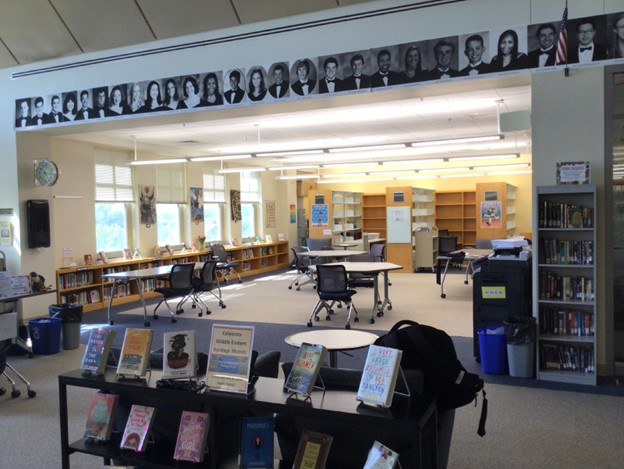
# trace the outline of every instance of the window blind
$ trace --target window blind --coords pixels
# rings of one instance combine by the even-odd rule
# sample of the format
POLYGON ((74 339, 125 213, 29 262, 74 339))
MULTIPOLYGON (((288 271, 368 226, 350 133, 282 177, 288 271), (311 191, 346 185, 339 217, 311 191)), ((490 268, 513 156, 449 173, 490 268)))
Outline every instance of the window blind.
POLYGON ((221 174, 215 174, 204 172, 203 176, 203 180, 204 202, 217 202, 224 203, 226 199, 225 196, 225 176, 221 174))
POLYGON ((240 198, 241 202, 260 202, 260 182, 259 175, 255 172, 241 172, 240 181, 240 198))
POLYGON ((157 165, 157 192, 156 197, 158 203, 186 203, 189 197, 186 189, 185 178, 185 168, 184 163, 177 164, 157 165))
POLYGON ((134 202, 135 198, 134 196, 132 176, 132 167, 128 165, 131 159, 131 153, 122 151, 99 148, 94 148, 95 192, 95 202, 134 202))

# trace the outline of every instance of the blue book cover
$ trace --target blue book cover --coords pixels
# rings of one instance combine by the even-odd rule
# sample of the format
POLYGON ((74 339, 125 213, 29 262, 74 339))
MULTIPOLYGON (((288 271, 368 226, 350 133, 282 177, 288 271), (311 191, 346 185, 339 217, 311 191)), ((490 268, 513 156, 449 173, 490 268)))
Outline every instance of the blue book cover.
POLYGON ((303 342, 300 347, 290 372, 285 383, 285 388, 290 391, 306 395, 310 395, 316 382, 317 377, 324 360, 327 350, 323 345, 307 343, 303 342))
POLYGON ((272 417, 250 417, 242 419, 242 424, 240 454, 240 468, 244 469, 259 468, 273 468, 274 460, 274 422, 272 417))

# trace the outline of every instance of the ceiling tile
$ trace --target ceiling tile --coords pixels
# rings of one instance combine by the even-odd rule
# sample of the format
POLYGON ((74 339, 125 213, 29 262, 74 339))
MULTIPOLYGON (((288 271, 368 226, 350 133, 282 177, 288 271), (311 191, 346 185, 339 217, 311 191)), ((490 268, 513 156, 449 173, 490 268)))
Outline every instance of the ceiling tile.
POLYGON ((326 9, 336 8, 337 4, 335 0, 308 0, 304 1, 282 0, 232 0, 241 19, 244 25, 254 22, 274 19, 277 17, 283 17, 319 11, 326 9))

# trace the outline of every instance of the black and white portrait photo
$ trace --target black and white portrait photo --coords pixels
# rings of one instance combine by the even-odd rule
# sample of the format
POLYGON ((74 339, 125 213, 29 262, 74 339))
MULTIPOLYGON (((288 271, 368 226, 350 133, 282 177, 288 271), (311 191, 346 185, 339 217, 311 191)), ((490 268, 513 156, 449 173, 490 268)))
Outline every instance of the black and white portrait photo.
POLYGON ((425 49, 426 43, 411 43, 401 44, 398 48, 398 52, 401 62, 400 68, 401 78, 404 83, 413 83, 423 81, 427 79, 427 66, 423 52, 425 49))
POLYGON ((224 98, 227 103, 232 104, 237 104, 242 102, 245 96, 245 77, 243 71, 240 69, 232 69, 227 72, 224 78, 224 87, 226 90, 224 93, 224 98))
POLYGON ((376 69, 371 76, 371 88, 379 88, 388 87, 404 83, 400 70, 399 46, 388 46, 371 50, 371 56, 374 63, 372 67, 376 69))
POLYGON ((26 127, 30 125, 31 98, 24 98, 16 101, 16 113, 15 128, 19 128, 26 127))
POLYGON ((316 59, 304 58, 295 61, 291 69, 291 88, 294 93, 299 96, 306 96, 317 93, 316 82, 317 76, 316 59))
POLYGON ((200 88, 198 75, 191 75, 185 76, 182 80, 182 101, 180 102, 179 109, 191 109, 196 108, 201 106, 200 88))
POLYGON ((139 112, 147 113, 163 111, 169 109, 164 106, 161 82, 160 80, 150 80, 147 85, 145 89, 145 101, 144 105, 139 112))
POLYGON ((560 23, 551 22, 528 26, 527 32, 528 60, 528 68, 542 68, 556 65, 556 57, 558 34, 560 23))
POLYGON ((370 79, 370 50, 364 50, 362 51, 352 52, 340 55, 342 67, 345 72, 345 78, 343 82, 344 91, 358 91, 370 89, 371 84, 370 79))
POLYGON ((63 103, 62 108, 63 113, 67 120, 68 121, 72 121, 76 118, 78 107, 77 91, 71 91, 62 94, 62 99, 63 103))
POLYGON ((100 87, 92 89, 93 107, 94 113, 97 118, 102 118, 110 116, 108 92, 108 87, 100 87))
POLYGON ((45 115, 44 110, 45 102, 43 96, 39 96, 34 98, 33 103, 34 107, 33 112, 31 119, 31 125, 36 126, 40 126, 45 124, 45 115))
POLYGON ((319 63, 321 67, 321 78, 319 78, 319 93, 323 94, 339 92, 344 90, 343 81, 343 73, 339 62, 336 56, 330 55, 332 56, 327 56, 319 57, 319 63))
POLYGON ((60 93, 54 95, 48 96, 49 107, 49 111, 44 116, 44 124, 56 124, 68 121, 67 120, 63 113, 63 107, 60 93))
POLYGON ((92 90, 85 89, 80 91, 79 98, 78 109, 75 120, 78 121, 98 118, 99 116, 95 111, 92 106, 92 90))
POLYGON ((271 65, 268 73, 271 83, 268 88, 271 96, 275 99, 282 99, 288 97, 290 88, 289 71, 289 64, 285 62, 278 62, 271 65))
POLYGON ((130 114, 130 111, 128 107, 125 93, 126 87, 123 85, 115 85, 110 88, 109 94, 108 105, 109 116, 118 116, 123 115, 130 114))
POLYGON ((222 92, 222 71, 210 72, 200 77, 201 87, 201 105, 206 107, 215 106, 221 106, 224 102, 222 92))
POLYGON ((428 46, 426 51, 428 55, 428 61, 431 65, 427 74, 429 80, 447 79, 458 76, 458 40, 457 36, 447 37, 448 38, 435 39, 427 42, 428 46))
POLYGON ((609 58, 607 42, 606 21, 605 15, 598 17, 587 17, 568 22, 568 63, 573 64, 577 63, 582 64, 586 64, 598 61, 605 60, 609 58))
POLYGON ((155 186, 151 185, 149 186, 145 185, 139 186, 140 219, 140 224, 145 225, 147 228, 156 223, 156 209, 155 186))
POLYGON ((528 67, 527 44, 527 27, 519 27, 514 29, 496 30, 490 32, 490 48, 492 56, 491 64, 492 72, 499 72, 520 70, 528 67))
POLYGON ((128 85, 127 97, 128 103, 128 108, 130 113, 140 113, 143 108, 145 103, 144 98, 144 87, 148 84, 141 82, 135 82, 128 85))
POLYGON ((267 76, 264 67, 260 66, 251 66, 247 73, 247 96, 250 101, 255 102, 259 102, 264 100, 268 94, 267 83, 267 76))
POLYGON ((489 41, 489 32, 481 32, 459 36, 459 43, 460 51, 458 55, 459 76, 475 76, 492 72, 492 68, 490 64, 490 55, 488 47, 489 41))

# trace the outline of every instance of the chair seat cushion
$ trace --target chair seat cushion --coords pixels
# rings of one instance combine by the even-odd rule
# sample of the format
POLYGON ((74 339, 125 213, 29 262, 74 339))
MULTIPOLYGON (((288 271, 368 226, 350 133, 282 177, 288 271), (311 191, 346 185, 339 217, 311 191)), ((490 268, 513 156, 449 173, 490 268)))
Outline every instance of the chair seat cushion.
POLYGON ((323 300, 347 301, 351 299, 351 297, 358 292, 354 290, 347 290, 346 292, 332 293, 319 292, 319 298, 323 300))
POLYGON ((191 288, 177 289, 179 288, 165 287, 162 287, 154 289, 154 292, 159 293, 166 296, 172 296, 185 295, 189 293, 190 289, 191 288))

